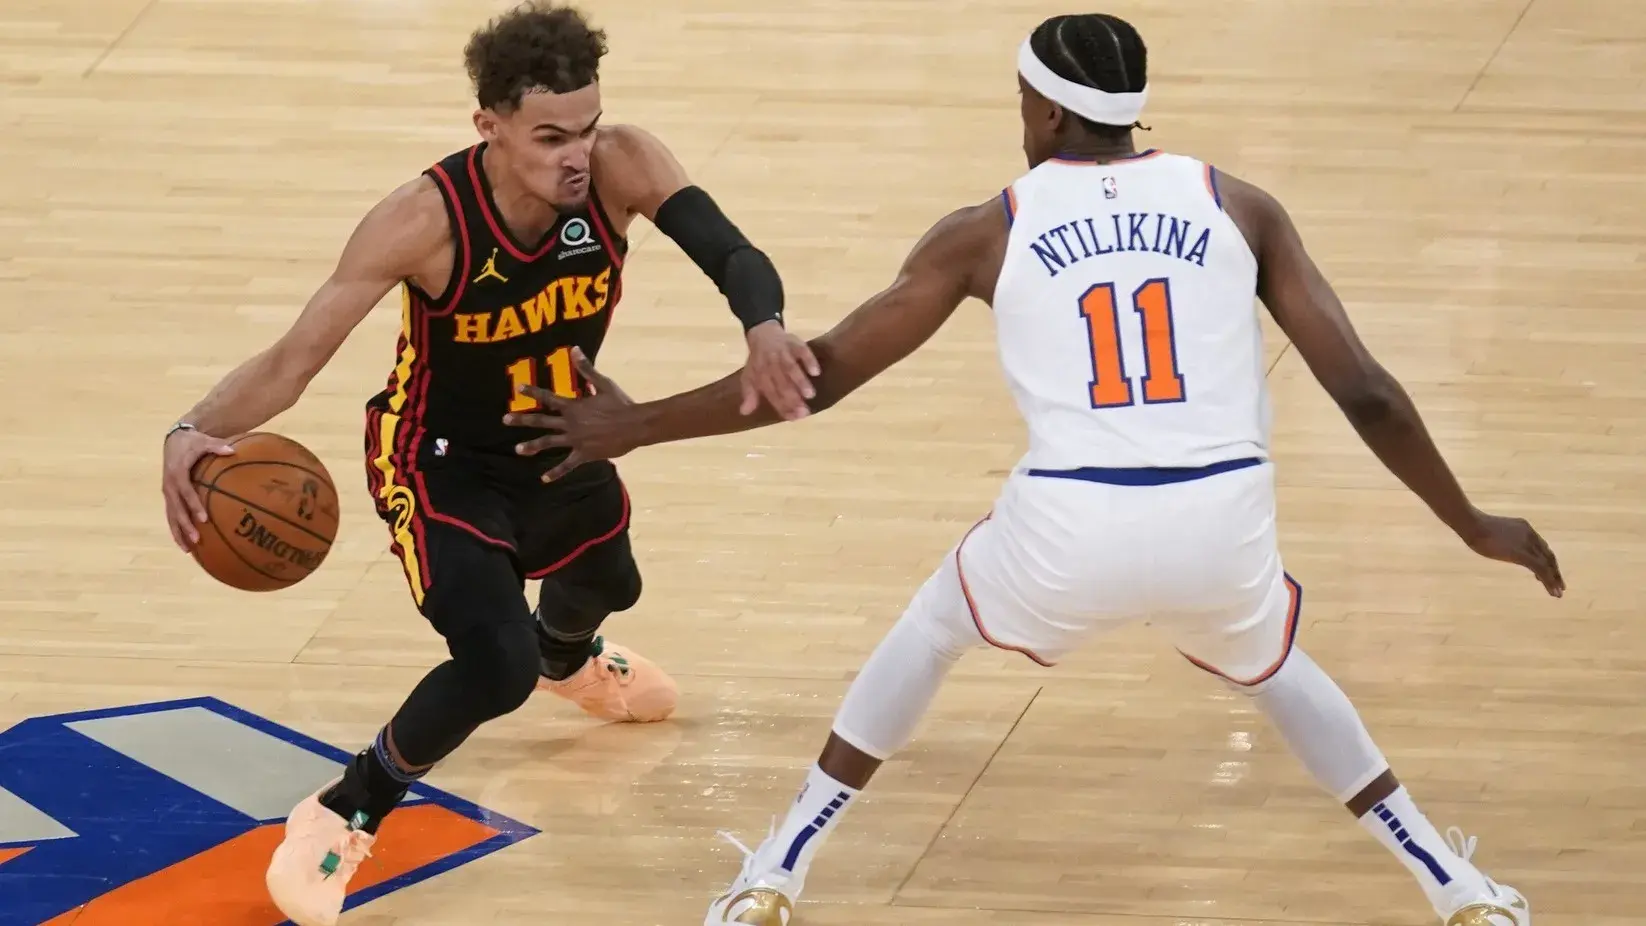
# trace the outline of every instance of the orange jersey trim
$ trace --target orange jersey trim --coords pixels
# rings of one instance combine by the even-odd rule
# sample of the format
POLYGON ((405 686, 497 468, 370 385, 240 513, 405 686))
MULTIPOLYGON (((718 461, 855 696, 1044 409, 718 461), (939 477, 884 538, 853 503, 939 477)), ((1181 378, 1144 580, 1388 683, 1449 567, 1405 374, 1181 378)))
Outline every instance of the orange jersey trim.
POLYGON ((976 530, 992 518, 992 513, 975 524, 968 531, 956 548, 954 558, 959 583, 974 624, 982 638, 992 647, 1021 654, 1043 667, 1054 667, 1054 663, 1043 658, 1029 649, 1001 642, 991 635, 984 624, 966 578, 961 556, 965 544, 976 530))

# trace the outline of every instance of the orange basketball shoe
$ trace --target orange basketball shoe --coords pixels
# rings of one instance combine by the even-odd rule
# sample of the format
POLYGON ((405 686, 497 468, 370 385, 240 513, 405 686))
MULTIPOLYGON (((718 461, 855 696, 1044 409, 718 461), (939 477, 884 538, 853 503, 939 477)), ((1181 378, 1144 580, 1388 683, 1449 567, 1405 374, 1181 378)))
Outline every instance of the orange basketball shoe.
POLYGON ((284 840, 275 851, 265 876, 266 887, 279 910, 298 926, 336 926, 346 896, 348 883, 359 866, 369 855, 375 837, 359 828, 366 823, 362 814, 347 822, 320 803, 320 795, 337 782, 332 782, 298 805, 287 820, 284 840))
POLYGON ((667 719, 675 710, 678 699, 678 685, 660 667, 631 649, 606 642, 601 636, 592 641, 592 654, 582 668, 563 681, 539 678, 537 687, 570 700, 592 716, 610 721, 650 723, 667 719))

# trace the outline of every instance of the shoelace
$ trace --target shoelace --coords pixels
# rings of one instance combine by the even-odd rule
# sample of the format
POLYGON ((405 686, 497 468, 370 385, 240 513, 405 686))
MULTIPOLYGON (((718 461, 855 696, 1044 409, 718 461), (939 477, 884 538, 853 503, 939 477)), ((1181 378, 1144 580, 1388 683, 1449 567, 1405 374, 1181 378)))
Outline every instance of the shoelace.
POLYGON ((1466 836, 1460 828, 1453 826, 1446 831, 1446 840, 1451 851, 1465 861, 1470 861, 1476 849, 1478 842, 1478 838, 1473 836, 1466 836))
MULTIPOLYGON (((744 858, 742 876, 747 875, 755 855, 755 851, 749 848, 730 832, 722 830, 718 832, 718 836, 730 843, 740 851, 744 858)), ((775 836, 775 816, 769 821, 768 840, 775 836)))
POLYGON ((620 681, 627 681, 632 675, 632 668, 620 654, 607 654, 603 637, 597 636, 591 643, 591 658, 602 663, 607 670, 619 676, 620 681))
MULTIPOLYGON (((1478 837, 1468 836, 1458 827, 1452 826, 1447 829, 1445 837, 1450 850, 1466 862, 1471 862, 1478 845, 1478 837)), ((1491 898, 1488 902, 1495 904, 1501 901, 1525 911, 1524 899, 1517 900, 1512 897, 1505 897, 1503 889, 1489 877, 1482 875, 1491 898)), ((1509 914, 1518 922, 1522 921, 1516 914, 1509 914)))

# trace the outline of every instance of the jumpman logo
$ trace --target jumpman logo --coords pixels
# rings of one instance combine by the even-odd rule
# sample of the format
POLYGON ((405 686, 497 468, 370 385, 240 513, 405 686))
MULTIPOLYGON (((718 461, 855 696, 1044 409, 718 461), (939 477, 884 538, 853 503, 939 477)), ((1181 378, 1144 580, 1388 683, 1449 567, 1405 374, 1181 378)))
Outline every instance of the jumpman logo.
POLYGON ((478 284, 487 279, 494 278, 503 283, 507 283, 508 279, 499 273, 495 266, 499 249, 494 247, 492 254, 485 263, 481 272, 472 282, 478 284))

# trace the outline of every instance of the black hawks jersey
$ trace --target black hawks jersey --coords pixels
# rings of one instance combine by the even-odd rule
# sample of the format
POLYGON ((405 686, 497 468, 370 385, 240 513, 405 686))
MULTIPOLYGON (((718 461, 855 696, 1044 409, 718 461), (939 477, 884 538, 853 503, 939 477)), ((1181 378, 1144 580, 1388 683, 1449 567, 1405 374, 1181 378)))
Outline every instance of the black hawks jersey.
MULTIPOLYGON (((503 222, 482 167, 483 143, 448 156, 425 172, 439 186, 451 221, 455 252, 453 272, 444 294, 434 298, 409 281, 403 283, 403 317, 397 362, 383 391, 368 401, 368 452, 417 456, 427 445, 440 457, 453 450, 514 455, 513 446, 536 433, 503 425, 504 413, 533 411, 538 403, 518 393, 518 385, 531 384, 575 397, 581 385, 569 352, 574 345, 594 361, 621 293, 620 270, 628 243, 611 229, 592 184, 584 211, 562 215, 540 242, 516 242, 503 222)), ((536 457, 537 469, 557 461, 563 454, 536 457)))

